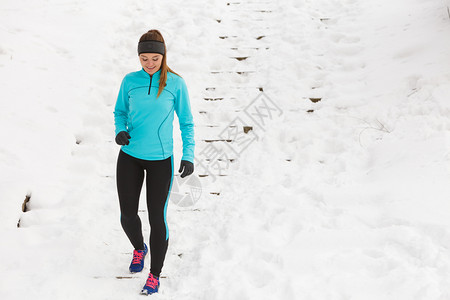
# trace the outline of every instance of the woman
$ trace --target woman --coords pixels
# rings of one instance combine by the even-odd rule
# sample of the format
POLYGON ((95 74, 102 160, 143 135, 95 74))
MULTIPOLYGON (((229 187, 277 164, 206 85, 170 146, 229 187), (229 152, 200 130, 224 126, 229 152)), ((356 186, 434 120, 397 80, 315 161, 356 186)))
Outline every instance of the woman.
POLYGON ((122 146, 118 157, 116 178, 121 214, 121 224, 134 249, 132 262, 129 268, 130 272, 141 272, 144 266, 144 260, 148 250, 143 238, 140 219, 138 215, 139 198, 144 178, 144 170, 146 174, 147 206, 151 230, 150 239, 151 268, 148 278, 141 292, 146 295, 158 292, 160 275, 167 250, 169 235, 166 217, 167 206, 173 179, 173 128, 174 110, 179 120, 183 144, 183 154, 179 169, 182 178, 193 173, 194 167, 194 126, 186 84, 182 78, 166 65, 166 49, 164 40, 159 30, 151 30, 141 36, 138 45, 138 53, 142 69, 128 74, 123 79, 114 111, 115 123, 116 143, 122 146))

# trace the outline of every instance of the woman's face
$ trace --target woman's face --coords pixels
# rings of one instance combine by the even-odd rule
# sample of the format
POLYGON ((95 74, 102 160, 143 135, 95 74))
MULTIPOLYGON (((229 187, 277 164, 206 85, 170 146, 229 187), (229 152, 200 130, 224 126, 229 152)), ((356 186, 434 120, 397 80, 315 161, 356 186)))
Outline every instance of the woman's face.
POLYGON ((162 61, 163 55, 158 53, 141 53, 139 56, 140 62, 143 68, 148 74, 152 75, 160 69, 162 61))

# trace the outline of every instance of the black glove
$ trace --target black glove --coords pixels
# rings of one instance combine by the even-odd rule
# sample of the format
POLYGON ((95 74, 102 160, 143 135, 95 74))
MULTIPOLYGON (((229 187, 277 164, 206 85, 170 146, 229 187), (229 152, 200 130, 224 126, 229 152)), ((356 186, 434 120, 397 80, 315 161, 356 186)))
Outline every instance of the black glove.
POLYGON ((119 145, 129 145, 129 139, 131 138, 128 132, 124 131, 120 131, 115 138, 116 143, 119 145))
POLYGON ((192 162, 185 160, 181 160, 181 162, 179 170, 180 174, 183 171, 183 173, 180 175, 182 179, 183 178, 187 176, 192 174, 194 170, 194 166, 192 162), (183 170, 183 167, 184 168, 184 172, 183 170))

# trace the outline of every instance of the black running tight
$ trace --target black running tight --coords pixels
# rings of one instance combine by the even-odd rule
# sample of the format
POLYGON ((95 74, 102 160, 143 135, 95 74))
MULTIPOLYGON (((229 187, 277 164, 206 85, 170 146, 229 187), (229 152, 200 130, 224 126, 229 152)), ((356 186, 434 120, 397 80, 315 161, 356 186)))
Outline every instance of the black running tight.
POLYGON ((151 259, 151 267, 150 272, 159 278, 167 250, 169 237, 166 216, 167 205, 173 178, 173 156, 163 160, 156 160, 152 161, 139 159, 131 156, 121 150, 118 157, 116 178, 121 214, 121 224, 125 232, 135 249, 144 249, 144 241, 142 231, 141 221, 138 215, 139 200, 144 178, 144 170, 146 174, 147 208, 151 230, 150 235, 149 247, 151 259))

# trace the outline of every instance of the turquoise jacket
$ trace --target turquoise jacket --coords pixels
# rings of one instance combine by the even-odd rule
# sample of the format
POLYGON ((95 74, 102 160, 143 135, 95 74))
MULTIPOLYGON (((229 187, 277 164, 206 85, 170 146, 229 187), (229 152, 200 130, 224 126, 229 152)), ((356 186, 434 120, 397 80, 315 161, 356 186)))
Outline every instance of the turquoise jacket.
POLYGON ((184 79, 168 71, 166 85, 157 99, 161 69, 151 76, 143 69, 139 71, 130 73, 125 76, 122 82, 115 107, 114 114, 116 135, 122 131, 128 131, 130 137, 129 144, 121 147, 122 151, 136 158, 147 160, 161 160, 170 157, 173 153, 173 130, 174 110, 177 114, 179 121, 183 146, 183 154, 182 159, 194 163, 194 125, 187 88, 184 79))

